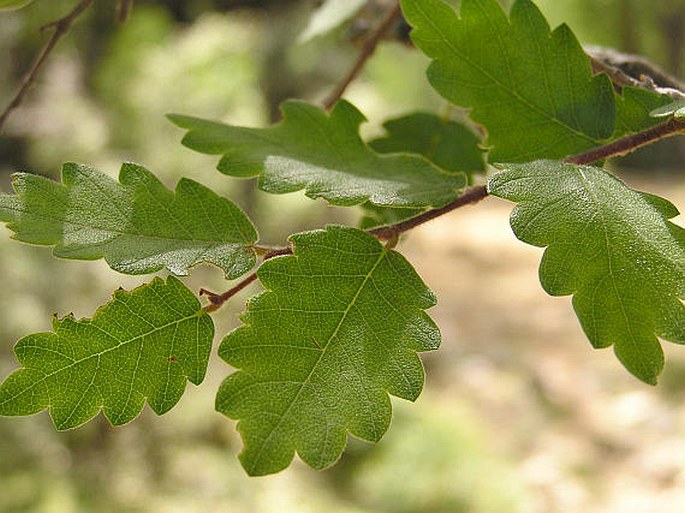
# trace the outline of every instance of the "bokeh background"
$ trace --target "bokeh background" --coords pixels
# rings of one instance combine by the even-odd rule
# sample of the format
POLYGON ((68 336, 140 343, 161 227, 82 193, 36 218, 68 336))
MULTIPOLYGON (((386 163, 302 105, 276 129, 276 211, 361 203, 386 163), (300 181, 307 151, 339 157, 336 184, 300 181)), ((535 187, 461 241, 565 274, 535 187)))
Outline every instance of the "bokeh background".
MULTIPOLYGON (((226 512, 454 513, 685 512, 685 350, 667 346, 667 366, 658 388, 643 385, 625 372, 610 351, 592 351, 572 313, 569 298, 546 297, 536 278, 541 250, 518 243, 507 226, 511 204, 491 198, 412 231, 399 246, 440 300, 431 313, 444 333, 442 349, 424 357, 428 377, 425 391, 414 405, 396 399, 394 423, 382 441, 374 446, 352 439, 340 464, 320 474, 299 463, 275 476, 248 479, 235 458, 241 447, 234 423, 213 411, 214 391, 231 369, 213 356, 204 384, 189 388, 177 407, 161 418, 147 411, 131 424, 113 430, 101 417, 75 431, 56 433, 46 413, 27 418, 0 418, 0 513, 203 513, 226 512)), ((182 113, 260 127, 278 118, 278 103, 289 96, 321 101, 354 61, 360 39, 378 19, 372 8, 329 33, 299 42, 317 1, 138 0, 129 21, 117 27, 113 2, 99 1, 74 27, 53 55, 25 104, 12 117, 0 139, 0 190, 9 193, 11 172, 29 171, 57 178, 62 161, 87 163, 115 177, 122 161, 141 162, 172 187, 182 175, 200 181, 237 202, 257 222, 264 243, 283 244, 286 234, 331 222, 358 223, 361 211, 331 208, 297 194, 270 196, 255 190, 253 181, 234 181, 214 171, 215 159, 190 152, 179 144, 182 132, 165 119, 165 113, 182 113)), ((17 339, 32 332, 49 330, 51 314, 89 317, 119 285, 129 289, 150 279, 116 274, 101 262, 72 262, 52 258, 49 249, 15 243, 5 228, 0 230, 0 378, 17 367, 11 348, 17 339)), ((685 71, 685 0, 538 0, 538 4, 553 26, 567 21, 582 42, 646 55, 677 77, 685 71)), ((363 133, 371 138, 386 118, 418 110, 445 111, 445 102, 432 92, 423 74, 428 61, 403 41, 406 34, 400 27, 378 50, 346 95, 369 117, 363 133)), ((75 2, 39 0, 24 10, 0 14, 0 108, 6 105, 43 40, 38 27, 66 13, 75 2)), ((684 153, 682 141, 667 141, 609 165, 631 185, 660 194, 685 209, 684 153)), ((247 297, 260 289, 255 286, 214 315, 218 339, 234 327, 247 297)), ((217 268, 197 267, 186 283, 195 290, 228 288, 217 268)))

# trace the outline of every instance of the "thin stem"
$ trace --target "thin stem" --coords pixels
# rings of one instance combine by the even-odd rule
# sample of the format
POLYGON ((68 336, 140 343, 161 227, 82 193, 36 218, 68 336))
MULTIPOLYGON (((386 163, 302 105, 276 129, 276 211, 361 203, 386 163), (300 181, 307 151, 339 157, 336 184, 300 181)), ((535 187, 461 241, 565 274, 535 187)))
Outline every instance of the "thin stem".
MULTIPOLYGON (((471 188, 454 201, 440 208, 427 211, 418 215, 395 224, 374 228, 366 231, 381 240, 388 241, 388 247, 393 248, 402 233, 418 226, 458 208, 467 205, 475 203, 486 197, 488 193, 485 186, 471 188)), ((200 294, 208 296, 210 304, 202 308, 208 313, 216 311, 231 298, 241 291, 257 279, 257 272, 255 271, 244 278, 232 288, 221 294, 217 294, 201 288, 200 294)), ((275 248, 264 254, 263 261, 277 256, 293 254, 292 248, 275 248)))
POLYGON ((84 12, 90 7, 94 0, 82 0, 73 10, 64 17, 41 27, 41 31, 49 29, 54 29, 52 34, 41 50, 23 79, 20 88, 14 98, 0 116, 0 132, 2 132, 5 123, 11 113, 21 105, 31 86, 36 79, 38 73, 59 41, 70 29, 74 21, 84 12))
POLYGON ((470 189, 453 201, 442 207, 430 210, 391 225, 381 226, 367 231, 381 240, 390 240, 405 232, 443 215, 456 209, 464 206, 477 203, 489 195, 485 186, 478 186, 470 189))
POLYGON ((118 4, 117 21, 120 25, 121 24, 125 23, 128 17, 133 6, 134 0, 119 0, 118 4))
POLYGON ((327 98, 323 102, 324 107, 328 110, 342 97, 347 88, 358 75, 363 68, 367 60, 371 57, 379 43, 381 38, 400 14, 401 10, 398 2, 395 2, 393 6, 389 7, 384 17, 374 31, 364 40, 359 53, 353 65, 341 82, 327 98))
POLYGON ((643 131, 632 134, 616 140, 608 144, 580 154, 568 157, 563 161, 575 164, 590 164, 597 161, 612 157, 621 156, 631 153, 639 148, 665 138, 685 132, 685 119, 681 118, 670 118, 667 122, 654 126, 643 131))
POLYGON ((257 279, 257 273, 255 271, 239 282, 236 286, 221 294, 214 293, 205 289, 200 289, 200 295, 207 295, 210 302, 211 303, 203 308, 205 312, 210 313, 220 308, 226 302, 257 279))
MULTIPOLYGON (((257 279, 257 271, 254 271, 243 279, 232 288, 221 294, 217 294, 202 288, 199 294, 208 296, 210 304, 204 307, 203 310, 208 313, 215 311, 225 304, 228 300, 237 294, 257 279)), ((276 248, 264 254, 263 261, 278 256, 292 254, 292 248, 276 248)))

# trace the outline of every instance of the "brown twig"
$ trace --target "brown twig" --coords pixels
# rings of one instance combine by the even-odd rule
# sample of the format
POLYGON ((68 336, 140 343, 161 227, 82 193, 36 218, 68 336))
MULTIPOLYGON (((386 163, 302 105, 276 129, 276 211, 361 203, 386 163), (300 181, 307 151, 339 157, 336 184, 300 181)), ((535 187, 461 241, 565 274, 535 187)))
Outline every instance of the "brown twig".
POLYGON ((117 15, 117 23, 121 24, 125 23, 128 17, 133 6, 134 0, 119 0, 118 4, 117 15))
POLYGON ((565 158, 564 161, 575 164, 590 164, 607 158, 626 155, 633 152, 639 148, 665 138, 685 132, 685 119, 681 118, 671 118, 666 122, 652 127, 640 132, 629 135, 584 153, 565 158))
POLYGON ((397 237, 403 233, 454 210, 460 207, 476 203, 488 196, 487 190, 485 186, 478 186, 470 189, 453 201, 442 207, 430 210, 391 225, 382 226, 368 230, 369 233, 382 240, 390 240, 397 237))
MULTIPOLYGON (((430 210, 392 225, 388 225, 367 230, 371 234, 382 240, 390 241, 389 248, 393 247, 399 236, 403 233, 460 207, 478 202, 488 195, 485 186, 471 188, 454 201, 440 208, 430 210)), ((204 311, 210 313, 217 310, 230 299, 257 279, 257 272, 254 272, 244 278, 236 285, 222 294, 217 294, 201 288, 200 295, 207 295, 211 304, 204 307, 204 311)), ((263 261, 278 256, 293 254, 292 248, 275 248, 264 255, 263 261)))
POLYGON ((0 132, 2 132, 5 123, 10 114, 21 105, 31 86, 34 82, 38 73, 59 41, 70 29, 74 21, 84 12, 90 7, 94 0, 82 0, 72 11, 62 18, 41 27, 41 32, 50 29, 54 29, 52 34, 41 50, 22 80, 21 86, 14 98, 0 116, 0 132))
MULTIPOLYGON (((201 288, 200 295, 207 295, 210 302, 211 303, 203 308, 205 312, 210 313, 217 310, 231 298, 241 291, 257 279, 257 272, 255 271, 244 278, 236 285, 222 294, 218 294, 201 288)), ((263 255, 263 261, 279 256, 292 254, 292 248, 276 248, 263 255)))
POLYGON ((374 31, 364 40, 359 53, 353 65, 341 82, 327 98, 323 102, 324 107, 328 110, 341 98, 347 88, 363 68, 367 60, 372 56, 382 37, 396 19, 401 13, 399 2, 395 2, 393 6, 388 8, 387 12, 374 31))

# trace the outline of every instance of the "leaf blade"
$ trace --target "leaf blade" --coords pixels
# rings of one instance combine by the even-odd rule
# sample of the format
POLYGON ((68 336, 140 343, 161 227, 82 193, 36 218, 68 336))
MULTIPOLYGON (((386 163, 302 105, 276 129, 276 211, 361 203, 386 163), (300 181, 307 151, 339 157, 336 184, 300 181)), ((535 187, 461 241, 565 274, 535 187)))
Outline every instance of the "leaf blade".
POLYGON ((518 203, 511 217, 512 227, 519 240, 546 248, 540 267, 540 278, 544 289, 552 295, 573 295, 573 306, 584 330, 595 348, 613 346, 615 353, 630 372, 647 383, 655 384, 664 362, 658 337, 678 343, 685 343, 685 308, 682 303, 685 293, 685 230, 667 220, 677 214, 677 209, 666 200, 632 190, 617 179, 598 168, 547 161, 540 161, 529 164, 509 165, 491 178, 488 187, 492 194, 518 203))
POLYGON ((122 166, 118 182, 87 166, 69 163, 63 166, 61 184, 36 175, 16 173, 14 184, 16 195, 0 195, 0 221, 6 222, 17 240, 40 245, 54 245, 54 255, 63 258, 92 260, 103 257, 114 270, 128 274, 142 274, 154 272, 165 267, 176 275, 185 275, 190 267, 202 262, 212 263, 223 269, 229 279, 246 273, 255 264, 255 256, 251 246, 257 239, 257 233, 248 218, 231 202, 198 183, 185 178, 180 180, 174 192, 170 191, 151 173, 141 166, 128 163, 122 166))
POLYGON ((316 468, 324 468, 338 459, 345 445, 347 432, 367 440, 378 441, 387 428, 391 415, 388 393, 414 401, 423 386, 423 369, 415 352, 436 349, 439 343, 438 328, 422 310, 435 304, 435 298, 408 263, 398 254, 382 247, 375 238, 357 229, 332 226, 327 229, 293 235, 294 255, 268 260, 257 273, 268 291, 251 300, 242 318, 244 325, 231 333, 222 341, 219 352, 225 361, 239 370, 224 381, 217 396, 216 409, 228 417, 239 419, 238 428, 243 437, 245 447, 239 458, 250 475, 259 475, 279 471, 290 463, 296 451, 306 463, 316 468), (384 311, 376 308, 378 300, 389 307, 384 311))
POLYGON ((223 155, 218 166, 219 171, 230 176, 241 177, 259 176, 259 187, 265 191, 276 194, 294 192, 303 189, 308 197, 325 199, 333 205, 350 206, 369 201, 380 206, 411 207, 440 206, 452 200, 465 186, 466 180, 463 174, 446 174, 423 158, 415 155, 379 155, 362 142, 357 130, 365 118, 354 106, 345 101, 339 101, 328 115, 318 108, 305 102, 293 100, 282 103, 283 121, 271 128, 261 129, 231 126, 185 116, 171 115, 170 119, 179 126, 189 131, 183 139, 183 144, 192 149, 203 153, 223 155))
POLYGON ((92 319, 75 320, 72 316, 53 320, 53 332, 30 335, 19 340, 15 347, 15 353, 22 367, 10 375, 0 386, 0 415, 11 416, 32 414, 47 408, 58 430, 74 428, 90 420, 101 410, 114 426, 129 422, 139 414, 146 402, 159 416, 171 409, 181 397, 187 380, 196 385, 202 382, 205 374, 214 331, 212 320, 201 308, 196 298, 179 280, 171 276, 165 281, 159 278, 130 292, 120 290, 114 293, 113 300, 98 310, 92 319))
POLYGON ((571 31, 564 24, 551 32, 545 19, 530 0, 516 0, 508 19, 496 0, 462 0, 460 18, 443 0, 402 0, 403 11, 413 28, 412 39, 423 52, 434 59, 428 70, 429 81, 438 92, 453 103, 472 108, 471 118, 486 127, 489 133, 488 143, 492 146, 490 160, 494 162, 518 162, 544 158, 556 158, 578 153, 599 145, 612 134, 615 116, 614 94, 608 79, 604 74, 592 77, 589 62, 571 31), (531 77, 540 77, 539 83, 531 77))

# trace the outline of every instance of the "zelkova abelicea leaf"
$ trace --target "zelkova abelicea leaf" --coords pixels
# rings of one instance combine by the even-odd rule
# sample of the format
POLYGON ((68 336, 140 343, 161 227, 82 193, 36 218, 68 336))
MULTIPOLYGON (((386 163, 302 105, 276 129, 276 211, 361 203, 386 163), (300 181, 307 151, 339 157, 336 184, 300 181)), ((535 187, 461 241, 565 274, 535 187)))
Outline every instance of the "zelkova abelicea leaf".
POLYGON ((319 108, 301 101, 292 100, 282 103, 283 121, 271 128, 261 129, 232 126, 174 114, 169 118, 179 126, 189 130, 182 143, 194 150, 204 153, 224 155, 217 167, 221 172, 231 176, 244 177, 259 176, 259 187, 269 193, 286 193, 304 189, 308 197, 315 198, 322 197, 334 205, 347 206, 356 205, 367 201, 380 206, 413 207, 440 206, 454 199, 465 184, 464 174, 447 174, 418 155, 380 155, 364 144, 359 135, 359 126, 365 118, 354 106, 345 101, 338 102, 329 115, 319 108))
POLYGON ((112 425, 120 425, 130 421, 140 413, 146 401, 157 414, 163 414, 174 406, 183 394, 187 380, 197 385, 204 379, 214 331, 212 320, 201 308, 197 299, 177 278, 170 277, 165 281, 159 278, 130 292, 120 290, 114 293, 113 300, 98 310, 92 319, 75 320, 72 316, 53 320, 53 332, 29 335, 18 341, 14 350, 22 367, 9 376, 0 386, 0 415, 11 416, 34 414, 48 407, 57 430, 70 429, 87 422, 101 410, 112 425))
POLYGON ((511 216, 512 228, 519 239, 536 246, 547 246, 540 267, 540 278, 545 291, 556 296, 573 294, 573 306, 589 340, 597 348, 613 345, 615 353, 628 370, 643 381, 654 384, 663 366, 663 352, 657 337, 677 343, 685 343, 685 308, 681 300, 685 297, 685 230, 667 220, 679 214, 677 209, 665 199, 630 189, 621 181, 598 168, 550 161, 539 161, 528 164, 510 166, 491 177, 488 186, 490 193, 518 203, 511 216))
POLYGON ((251 246, 257 239, 256 231, 249 220, 237 206, 197 182, 184 178, 179 181, 175 193, 169 190, 152 174, 143 167, 128 163, 122 166, 118 183, 102 173, 83 165, 68 163, 62 167, 62 184, 37 175, 18 173, 13 176, 16 195, 0 195, 0 221, 7 222, 17 240, 40 245, 55 245, 54 255, 63 258, 92 260, 104 257, 113 270, 130 274, 150 273, 165 267, 174 274, 185 275, 189 267, 202 262, 213 263, 224 270, 228 278, 235 278, 247 272, 255 263, 255 256, 251 246))
POLYGON ((422 388, 424 374, 417 352, 437 349, 440 339, 438 328, 423 310, 435 305, 435 298, 402 255, 384 247, 371 235, 352 228, 332 226, 327 229, 293 235, 294 255, 267 260, 258 271, 259 279, 268 290, 250 301, 242 319, 245 324, 229 334, 221 343, 219 354, 226 362, 240 370, 227 378, 221 386, 216 399, 217 410, 239 421, 238 426, 245 444, 240 459, 248 474, 260 475, 279 471, 289 465, 295 452, 312 467, 321 469, 335 462, 344 450, 347 433, 366 440, 378 441, 389 426, 392 411, 388 394, 411 400, 416 399, 422 388))
POLYGON ((402 0, 403 13, 413 27, 412 40, 425 53, 434 60, 428 70, 428 78, 435 89, 453 103, 472 109, 471 118, 485 127, 489 135, 487 142, 491 147, 490 162, 510 162, 529 161, 538 158, 557 158, 578 153, 596 146, 612 135, 615 121, 614 93, 609 80, 605 75, 592 76, 589 61, 574 35, 565 24, 551 32, 546 21, 531 0, 515 0, 508 19, 497 0, 461 0, 460 16, 442 0, 402 0))

